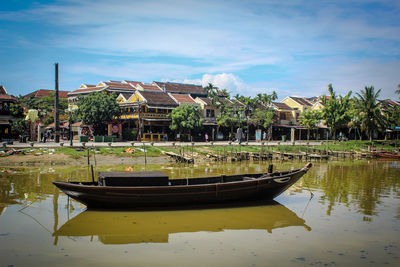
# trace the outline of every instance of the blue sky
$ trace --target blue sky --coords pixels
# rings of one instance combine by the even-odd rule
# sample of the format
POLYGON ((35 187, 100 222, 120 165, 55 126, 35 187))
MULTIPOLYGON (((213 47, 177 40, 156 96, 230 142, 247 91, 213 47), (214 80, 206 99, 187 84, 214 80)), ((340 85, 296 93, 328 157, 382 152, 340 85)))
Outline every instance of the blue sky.
POLYGON ((312 96, 327 94, 327 86, 330 82, 339 94, 344 94, 351 89, 354 93, 367 86, 373 85, 377 89, 382 89, 381 98, 399 99, 394 92, 400 82, 400 1, 338 0, 281 1, 277 0, 224 1, 212 0, 141 1, 129 0, 55 0, 51 1, 9 0, 0 2, 0 81, 10 94, 23 95, 41 88, 54 89, 54 62, 60 62, 60 89, 73 91, 83 83, 95 84, 107 80, 170 81, 203 84, 210 82, 235 94, 252 95, 277 91, 280 100, 289 95, 312 96))

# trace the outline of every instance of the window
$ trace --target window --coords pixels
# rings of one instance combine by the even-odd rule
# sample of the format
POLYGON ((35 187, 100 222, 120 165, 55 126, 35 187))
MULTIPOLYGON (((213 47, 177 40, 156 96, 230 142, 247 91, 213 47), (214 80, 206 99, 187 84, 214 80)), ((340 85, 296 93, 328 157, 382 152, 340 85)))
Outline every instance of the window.
POLYGON ((215 116, 215 111, 214 110, 206 109, 206 117, 209 118, 214 118, 215 116))

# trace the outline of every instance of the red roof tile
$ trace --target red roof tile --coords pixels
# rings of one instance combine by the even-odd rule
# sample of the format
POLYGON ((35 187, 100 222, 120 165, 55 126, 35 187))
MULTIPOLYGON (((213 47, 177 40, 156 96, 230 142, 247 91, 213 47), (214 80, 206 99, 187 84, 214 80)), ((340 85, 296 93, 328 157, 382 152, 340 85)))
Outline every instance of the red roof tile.
POLYGON ((104 84, 106 84, 111 89, 130 89, 134 90, 135 89, 131 84, 127 84, 119 82, 104 82, 104 84))
POLYGON ((210 99, 208 98, 203 97, 199 97, 199 99, 201 99, 204 103, 205 101, 206 105, 212 105, 212 103, 210 99))
POLYGON ((18 101, 16 100, 18 99, 13 96, 5 94, 0 94, 0 100, 7 100, 18 101))
POLYGON ((167 83, 161 82, 155 82, 154 80, 153 84, 157 85, 159 88, 163 89, 164 85, 165 86, 166 91, 170 93, 178 93, 197 94, 206 94, 206 93, 203 87, 199 85, 189 84, 177 83, 165 82, 167 83))
POLYGON ((311 106, 311 105, 308 101, 303 98, 299 97, 292 97, 291 95, 290 99, 291 98, 298 103, 305 106, 311 106))
POLYGON ((159 91, 161 92, 151 91, 138 91, 138 93, 142 95, 145 99, 146 100, 148 105, 160 105, 173 106, 177 106, 176 102, 166 93, 159 91))
POLYGON ((129 81, 125 80, 125 82, 134 86, 137 86, 139 83, 140 85, 144 83, 137 81, 129 81))
POLYGON ((163 91, 158 87, 153 85, 149 85, 142 84, 138 85, 142 88, 143 88, 144 91, 163 91))
MULTIPOLYGON (((32 96, 36 98, 39 98, 43 97, 48 96, 52 93, 53 95, 55 92, 55 90, 44 89, 40 89, 24 96, 24 98, 27 98, 32 96)), ((71 93, 68 91, 60 91, 59 89, 59 98, 68 98, 68 93, 71 93)))
POLYGON ((279 109, 284 110, 293 110, 291 107, 284 103, 276 102, 272 102, 273 105, 279 109))
POLYGON ((104 87, 94 87, 82 89, 78 89, 69 93, 68 95, 78 94, 92 92, 100 91, 104 89, 106 87, 102 86, 104 87))
POLYGON ((178 103, 187 103, 191 104, 196 103, 193 99, 189 94, 171 94, 172 97, 178 101, 178 103))

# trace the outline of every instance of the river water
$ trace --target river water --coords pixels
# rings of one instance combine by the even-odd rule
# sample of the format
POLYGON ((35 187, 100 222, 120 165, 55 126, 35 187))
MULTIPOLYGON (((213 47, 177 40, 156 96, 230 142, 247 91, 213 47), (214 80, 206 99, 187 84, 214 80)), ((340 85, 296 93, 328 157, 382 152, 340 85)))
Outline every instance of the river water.
MULTIPOLYGON (((63 168, 53 167, 0 169, 0 266, 202 266, 400 266, 400 161, 332 161, 328 163, 314 163, 314 167, 297 183, 271 203, 237 207, 217 207, 205 209, 156 211, 87 211, 84 206, 74 201, 68 201, 67 197, 52 185, 52 180, 91 180, 89 168, 63 168)), ((194 177, 221 174, 262 172, 267 170, 268 163, 242 163, 231 164, 209 164, 189 166, 169 165, 148 165, 97 167, 95 171, 150 170, 162 170, 171 177, 194 177)), ((303 162, 274 162, 277 170, 303 167, 303 162)))

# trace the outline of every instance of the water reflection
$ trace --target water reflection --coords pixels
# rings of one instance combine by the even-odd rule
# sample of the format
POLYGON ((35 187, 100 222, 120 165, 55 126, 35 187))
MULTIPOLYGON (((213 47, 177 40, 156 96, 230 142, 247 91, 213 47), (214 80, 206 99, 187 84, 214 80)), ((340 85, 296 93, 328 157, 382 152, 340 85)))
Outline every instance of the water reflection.
MULTIPOLYGON (((331 214, 335 206, 343 204, 353 208, 356 212, 370 217, 379 215, 379 204, 382 203, 383 198, 400 199, 399 187, 400 189, 400 174, 399 161, 339 161, 326 163, 315 163, 313 168, 290 190, 299 194, 305 189, 311 188, 314 192, 318 192, 317 196, 324 208, 327 215, 331 214)), ((51 182, 55 180, 91 180, 89 168, 53 168, 0 168, 0 216, 7 206, 15 204, 25 205, 31 203, 39 203, 49 197, 58 196, 59 191, 51 182)), ((136 171, 146 170, 150 171, 155 170, 163 171, 171 177, 180 178, 206 176, 214 176, 224 174, 256 173, 266 171, 269 163, 247 163, 222 164, 218 163, 186 166, 178 165, 155 165, 115 166, 97 167, 96 171, 123 171, 128 167, 136 171)), ((298 168, 304 166, 304 162, 273 162, 278 170, 298 168)), ((400 218, 400 208, 396 217, 400 218)))
POLYGON ((197 232, 201 231, 216 232, 228 230, 264 229, 271 234, 273 229, 282 228, 293 226, 301 226, 310 231, 310 227, 306 225, 304 220, 298 217, 294 212, 277 202, 274 201, 265 206, 256 206, 236 208, 206 209, 196 210, 174 211, 123 212, 109 211, 84 211, 68 221, 52 234, 56 237, 66 236, 68 237, 97 236, 99 241, 105 244, 151 243, 168 243, 170 234, 185 232, 197 232))
POLYGON ((399 161, 352 161, 350 162, 339 162, 328 164, 321 164, 314 166, 309 175, 300 181, 303 185, 307 185, 320 192, 320 200, 322 204, 326 205, 326 214, 330 215, 334 207, 341 204, 354 207, 358 213, 369 216, 377 216, 379 212, 378 206, 384 198, 400 199, 400 195, 397 190, 400 186, 400 170, 391 166, 398 165, 399 161))

